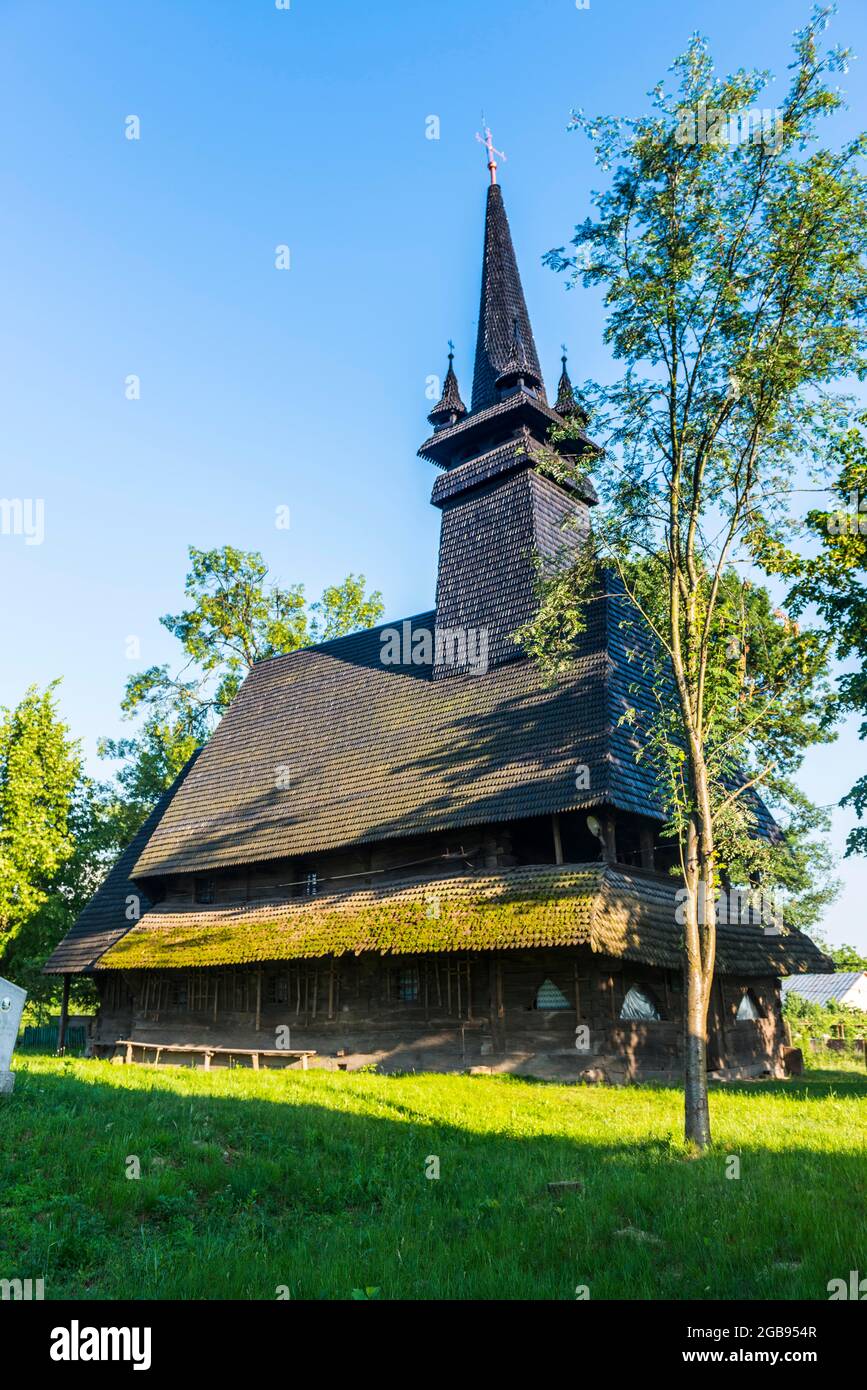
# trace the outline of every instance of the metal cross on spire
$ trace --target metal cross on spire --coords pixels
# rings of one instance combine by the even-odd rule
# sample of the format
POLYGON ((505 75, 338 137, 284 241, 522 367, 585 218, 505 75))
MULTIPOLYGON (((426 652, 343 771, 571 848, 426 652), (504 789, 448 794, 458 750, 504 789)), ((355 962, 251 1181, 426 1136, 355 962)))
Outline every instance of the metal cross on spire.
POLYGON ((496 184, 496 177, 497 163, 494 156, 499 155, 502 160, 506 162, 506 153, 495 148, 493 144, 492 134, 489 128, 485 125, 483 116, 484 137, 477 132, 475 139, 484 146, 488 154, 488 162, 487 166, 490 172, 490 178, 491 184, 496 184))

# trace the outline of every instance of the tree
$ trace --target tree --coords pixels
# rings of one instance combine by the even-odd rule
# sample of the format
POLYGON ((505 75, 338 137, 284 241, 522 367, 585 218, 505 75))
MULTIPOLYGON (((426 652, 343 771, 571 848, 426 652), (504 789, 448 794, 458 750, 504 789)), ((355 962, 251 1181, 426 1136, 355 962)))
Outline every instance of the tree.
MULTIPOLYGON (((844 430, 849 402, 839 391, 839 380, 865 370, 867 184, 856 166, 867 146, 863 136, 834 151, 818 145, 817 125, 843 103, 826 78, 847 67, 847 51, 821 47, 829 11, 825 8, 796 35, 790 87, 772 121, 752 121, 769 74, 744 71, 716 78, 706 42, 696 36, 675 63, 676 91, 662 81, 653 92, 653 113, 634 120, 572 118, 595 143, 597 162, 612 174, 607 189, 594 196, 596 215, 576 228, 572 253, 562 247, 548 254, 548 264, 587 286, 604 285, 609 314, 605 338, 626 371, 612 386, 587 384, 584 393, 607 449, 597 468, 606 512, 599 533, 600 554, 617 569, 635 607, 650 625, 672 672, 674 720, 659 718, 655 753, 663 762, 671 822, 679 838, 685 893, 685 1137, 701 1149, 710 1143, 705 1035, 716 948, 715 913, 723 859, 762 857, 750 791, 768 785, 775 768, 757 765, 751 776, 733 782, 733 771, 776 725, 787 722, 787 691, 773 683, 745 692, 740 648, 727 643, 731 668, 724 691, 718 691, 719 654, 734 573, 781 574, 793 549, 793 498, 804 464, 825 469, 829 440, 844 430), (648 611, 629 571, 634 555, 646 556, 666 597, 661 614, 648 611)), ((781 625, 780 648, 797 673, 802 654, 792 626, 781 625)))
MULTIPOLYGON (((70 738, 68 726, 57 715, 55 682, 41 692, 32 685, 15 709, 0 709, 0 959, 10 972, 17 953, 19 965, 32 954, 37 954, 36 938, 46 945, 42 961, 63 933, 61 905, 56 888, 76 855, 75 800, 82 779, 79 746, 70 738)), ((32 988, 31 972, 14 968, 15 974, 28 989, 32 988)))
POLYGON ((203 744, 237 692, 253 663, 317 642, 330 640, 375 624, 384 612, 380 592, 366 593, 364 576, 348 575, 341 584, 327 587, 320 600, 307 605, 302 584, 284 588, 268 579, 269 571, 261 555, 226 546, 212 550, 189 549, 190 568, 184 588, 190 605, 177 615, 166 615, 159 620, 182 644, 184 659, 179 671, 173 673, 169 665, 154 666, 129 678, 121 706, 125 718, 143 716, 141 726, 132 738, 100 741, 100 755, 122 761, 117 778, 119 792, 113 812, 118 850, 127 843, 161 794, 171 784, 197 746, 203 744))
POLYGON ((829 953, 834 961, 836 968, 841 971, 867 971, 867 956, 852 945, 845 943, 839 947, 830 949, 829 953))
MULTIPOLYGON (((117 853, 116 832, 113 816, 113 799, 104 785, 80 774, 70 798, 68 827, 73 846, 72 852, 44 882, 42 901, 20 926, 4 957, 3 969, 28 992, 28 1002, 42 1012, 58 1003, 59 990, 57 977, 42 974, 44 963, 57 945, 72 928, 78 916, 92 896, 117 853)), ((74 1003, 89 1007, 97 1001, 92 981, 77 975, 72 980, 71 996, 74 1003)))
MULTIPOLYGON (((833 492, 839 505, 828 509, 815 508, 807 514, 807 528, 822 543, 818 555, 793 557, 780 569, 794 581, 788 600, 795 613, 814 603, 824 619, 840 660, 857 663, 841 679, 841 695, 847 710, 860 711, 864 717, 859 736, 867 739, 867 436, 867 412, 861 412, 847 428, 829 439, 829 460, 834 472, 833 492)), ((853 806, 860 819, 867 813, 867 773, 858 779, 841 804, 853 806)), ((848 835, 846 854, 867 854, 867 826, 855 826, 848 835)))

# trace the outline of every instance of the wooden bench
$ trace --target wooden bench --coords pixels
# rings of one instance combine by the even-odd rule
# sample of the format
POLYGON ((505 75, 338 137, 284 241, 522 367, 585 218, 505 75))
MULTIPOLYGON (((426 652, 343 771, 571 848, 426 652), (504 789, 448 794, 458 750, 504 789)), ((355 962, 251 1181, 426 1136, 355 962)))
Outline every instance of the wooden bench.
POLYGON ((259 1070, 259 1057, 301 1058, 302 1071, 308 1070, 308 1058, 317 1055, 315 1050, 250 1048, 187 1044, 163 1044, 140 1040, 118 1039, 114 1046, 126 1048, 125 1061, 128 1065, 133 1063, 133 1049, 152 1050, 156 1053, 153 1065, 159 1065, 161 1053, 179 1053, 200 1055, 204 1058, 203 1065, 205 1070, 209 1070, 213 1056, 226 1056, 230 1057, 247 1056, 251 1058, 253 1070, 259 1070))

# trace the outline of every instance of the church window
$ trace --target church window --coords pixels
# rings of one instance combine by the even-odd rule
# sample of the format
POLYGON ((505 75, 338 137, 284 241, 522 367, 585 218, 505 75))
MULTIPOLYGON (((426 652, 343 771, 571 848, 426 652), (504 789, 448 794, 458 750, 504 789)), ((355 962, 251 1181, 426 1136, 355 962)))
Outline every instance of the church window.
POLYGON ((759 1019, 761 1015, 757 1002, 751 991, 747 990, 743 994, 739 1002, 736 1013, 736 1021, 753 1021, 759 1019))
POLYGON ((562 991, 549 979, 545 979, 536 992, 534 1008, 541 1010, 561 1010, 573 1007, 562 991))
POLYGON ((397 999, 403 1003, 414 1003, 418 1002, 420 990, 419 985, 419 972, 417 968, 411 967, 397 972, 397 999))
POLYGON ((624 1021, 661 1021, 662 1016, 658 1004, 649 991, 641 987, 633 985, 627 992, 624 998, 620 1013, 620 1019, 624 1021))
POLYGON ((215 900, 215 879, 207 877, 196 877, 194 880, 194 901, 199 904, 212 904, 215 900))
POLYGON ((179 1009, 187 1009, 189 1005, 189 994, 188 979, 186 975, 182 975, 172 980, 171 995, 171 999, 174 1006, 179 1009))
POLYGON ((268 982, 268 990, 267 999, 270 1004, 284 1004, 288 1003, 289 995, 289 982, 286 973, 281 975, 271 976, 268 982))

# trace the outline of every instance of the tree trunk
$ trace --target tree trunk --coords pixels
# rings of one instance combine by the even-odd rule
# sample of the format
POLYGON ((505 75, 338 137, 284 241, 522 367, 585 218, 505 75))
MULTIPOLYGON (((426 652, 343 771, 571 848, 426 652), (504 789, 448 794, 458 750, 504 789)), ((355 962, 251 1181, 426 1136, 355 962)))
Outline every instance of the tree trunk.
POLYGON ((684 965, 684 1079, 685 1101, 685 1139, 703 1150, 711 1143, 707 1082, 706 1035, 707 1001, 704 997, 703 983, 700 968, 693 968, 688 958, 684 965))
POLYGON ((715 899, 712 870, 709 871, 709 857, 703 850, 707 839, 700 834, 696 820, 692 817, 688 831, 685 881, 688 895, 686 906, 684 968, 684 1065, 685 1139, 702 1151, 711 1143, 707 1083, 707 1020, 715 957, 715 899))

